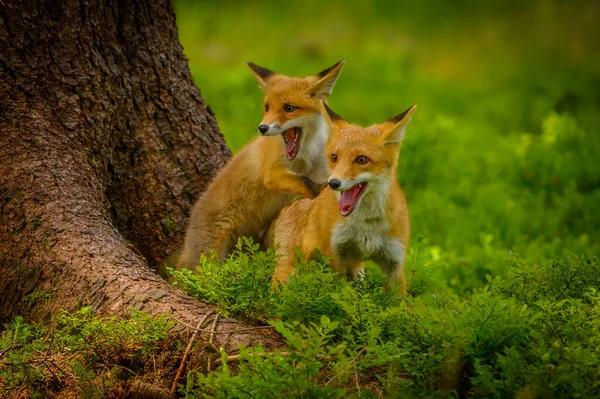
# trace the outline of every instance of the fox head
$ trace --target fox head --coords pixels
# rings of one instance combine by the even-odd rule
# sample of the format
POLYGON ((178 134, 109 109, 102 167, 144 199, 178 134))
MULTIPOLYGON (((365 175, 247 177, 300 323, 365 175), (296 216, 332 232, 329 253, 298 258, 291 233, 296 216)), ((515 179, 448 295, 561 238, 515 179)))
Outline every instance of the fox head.
POLYGON ((321 112, 326 121, 329 133, 329 138, 326 147, 326 156, 329 160, 329 165, 331 172, 328 182, 329 187, 335 191, 338 201, 339 211, 342 216, 349 216, 363 200, 369 198, 383 198, 389 189, 390 182, 395 180, 395 171, 397 167, 399 152, 407 124, 416 108, 415 104, 404 112, 393 117, 381 124, 375 124, 365 128, 349 124, 329 108, 325 103, 321 103, 321 112))
POLYGON ((246 62, 265 93, 263 118, 258 127, 260 135, 281 135, 284 141, 286 158, 291 161, 299 155, 305 142, 310 141, 322 125, 322 119, 319 106, 319 101, 326 102, 341 72, 344 62, 341 61, 317 74, 303 78, 291 77, 279 74, 250 62, 246 62))

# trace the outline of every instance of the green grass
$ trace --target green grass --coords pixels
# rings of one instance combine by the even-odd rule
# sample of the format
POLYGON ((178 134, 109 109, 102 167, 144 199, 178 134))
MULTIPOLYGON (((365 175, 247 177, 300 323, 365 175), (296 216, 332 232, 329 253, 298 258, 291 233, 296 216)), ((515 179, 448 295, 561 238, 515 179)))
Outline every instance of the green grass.
POLYGON ((179 391, 191 397, 244 398, 314 397, 318 398, 367 397, 487 397, 494 398, 515 397, 600 398, 599 340, 600 322, 600 264, 598 260, 572 256, 539 264, 527 262, 514 254, 508 258, 504 277, 485 276, 484 286, 459 295, 431 290, 432 272, 440 267, 423 249, 422 242, 417 240, 406 263, 409 272, 408 297, 401 297, 395 289, 385 291, 386 276, 376 267, 368 267, 364 279, 353 283, 337 278, 325 261, 298 261, 298 272, 287 285, 271 290, 270 278, 277 261, 273 251, 259 252, 251 241, 240 243, 239 250, 223 263, 216 257, 202 259, 196 273, 186 270, 174 273, 185 290, 201 299, 217 303, 224 314, 257 322, 266 320, 285 338, 286 348, 266 354, 262 347, 241 348, 234 361, 221 349, 222 364, 212 373, 191 373, 187 385, 179 391))

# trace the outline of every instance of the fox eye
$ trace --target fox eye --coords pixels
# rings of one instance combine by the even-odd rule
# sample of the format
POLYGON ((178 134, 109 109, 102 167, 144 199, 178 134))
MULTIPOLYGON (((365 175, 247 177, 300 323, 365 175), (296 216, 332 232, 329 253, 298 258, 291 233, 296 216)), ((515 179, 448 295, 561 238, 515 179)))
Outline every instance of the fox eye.
POLYGON ((264 106, 265 112, 268 112, 269 110, 269 104, 265 104, 264 106))
POLYGON ((361 156, 363 155, 356 157, 355 163, 362 165, 363 165, 369 162, 369 159, 365 156, 361 156))
POLYGON ((331 159, 333 163, 337 162, 337 158, 338 158, 336 154, 332 154, 331 157, 331 159))
POLYGON ((298 107, 288 104, 284 104, 283 107, 284 112, 289 113, 290 113, 297 109, 298 107))

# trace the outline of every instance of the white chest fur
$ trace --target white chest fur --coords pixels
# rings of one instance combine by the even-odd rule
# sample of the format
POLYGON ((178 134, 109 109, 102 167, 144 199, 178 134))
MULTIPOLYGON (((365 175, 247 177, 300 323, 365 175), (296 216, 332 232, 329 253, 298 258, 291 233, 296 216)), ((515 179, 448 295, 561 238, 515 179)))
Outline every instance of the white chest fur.
POLYGON ((388 237, 389 227, 388 223, 381 219, 362 220, 358 218, 352 218, 351 216, 345 218, 336 225, 333 232, 331 242, 333 250, 342 257, 352 258, 353 260, 362 261, 371 259, 374 254, 384 249, 388 237))
POLYGON ((385 213, 385 201, 382 195, 388 196, 384 193, 366 193, 354 212, 337 223, 332 232, 331 246, 339 261, 344 262, 345 260, 360 261, 373 260, 389 275, 395 273, 404 262, 405 252, 404 246, 397 238, 390 236, 390 224, 385 213))

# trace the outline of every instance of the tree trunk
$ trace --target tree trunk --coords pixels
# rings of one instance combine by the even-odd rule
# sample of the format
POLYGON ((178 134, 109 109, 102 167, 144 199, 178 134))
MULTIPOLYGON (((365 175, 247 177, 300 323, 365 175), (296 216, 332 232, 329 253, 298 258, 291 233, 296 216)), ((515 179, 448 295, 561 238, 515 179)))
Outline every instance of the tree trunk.
MULTIPOLYGON (((103 314, 120 314, 132 306, 154 314, 166 312, 193 326, 210 308, 177 291, 157 276, 153 270, 181 244, 191 205, 231 155, 212 115, 194 84, 177 35, 174 12, 168 0, 83 1, 71 0, 0 0, 0 323, 19 313, 31 320, 41 320, 60 307, 70 309, 89 304, 103 314)), ((275 343, 274 339, 262 334, 236 334, 229 344, 275 343)), ((219 324, 221 329, 243 328, 242 324, 230 319, 219 324)))

